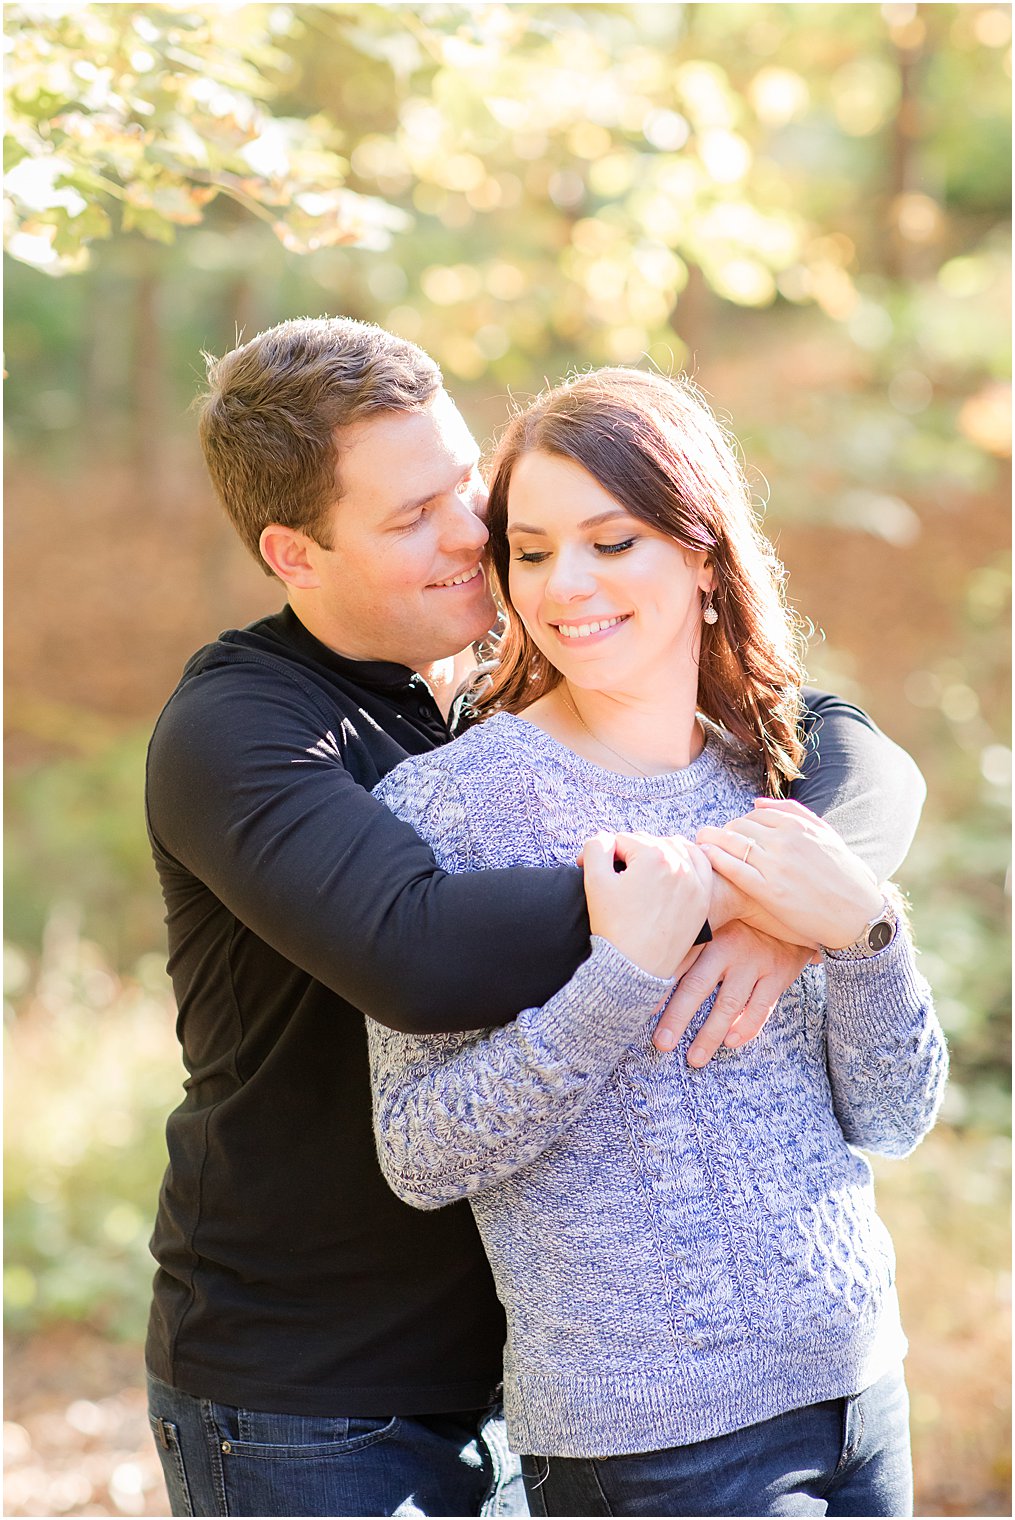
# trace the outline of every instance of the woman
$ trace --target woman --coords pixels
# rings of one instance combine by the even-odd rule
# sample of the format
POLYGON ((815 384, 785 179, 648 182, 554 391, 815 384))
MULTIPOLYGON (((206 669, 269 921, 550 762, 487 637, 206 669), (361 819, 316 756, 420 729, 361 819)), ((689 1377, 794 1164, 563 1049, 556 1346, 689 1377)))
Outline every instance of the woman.
POLYGON ((496 1032, 417 1039, 371 1025, 376 1124, 384 1174, 402 1199, 424 1209, 469 1195, 509 1320, 504 1397, 512 1446, 525 1454, 531 1508, 542 1514, 906 1514, 912 1503, 905 1396, 892 1245, 874 1210, 870 1170, 852 1146, 904 1155, 932 1124, 946 1074, 944 1043, 895 903, 825 824, 777 796, 797 768, 800 665, 772 551, 758 530, 745 481, 725 435, 689 385, 634 371, 606 369, 551 391, 510 423, 496 458, 489 513, 494 566, 513 615, 511 643, 486 704, 493 714, 451 746, 401 764, 376 790, 428 839, 447 870, 572 861, 588 835, 602 833, 585 854, 591 917, 616 834, 669 835, 691 923, 720 874, 785 938, 821 951, 784 996, 759 1039, 697 1071, 652 1049, 650 1020, 605 1029, 596 990, 607 981, 657 974, 663 997, 673 980, 603 939, 558 998, 496 1032), (613 1039, 617 1058, 604 1078, 587 1051, 613 1039))

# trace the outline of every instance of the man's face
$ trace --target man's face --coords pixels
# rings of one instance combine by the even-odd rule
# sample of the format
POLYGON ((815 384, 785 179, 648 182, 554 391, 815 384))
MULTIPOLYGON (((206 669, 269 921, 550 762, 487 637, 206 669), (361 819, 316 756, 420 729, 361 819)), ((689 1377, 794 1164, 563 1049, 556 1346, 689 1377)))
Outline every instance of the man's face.
POLYGON ((336 651, 353 659, 394 661, 418 670, 460 651, 489 631, 497 616, 481 562, 488 534, 483 521, 487 492, 478 471, 479 450, 456 406, 442 389, 425 409, 413 412, 389 412, 365 419, 340 432, 338 472, 343 494, 330 513, 330 549, 312 543, 308 554, 318 581, 314 594, 314 632, 336 651))

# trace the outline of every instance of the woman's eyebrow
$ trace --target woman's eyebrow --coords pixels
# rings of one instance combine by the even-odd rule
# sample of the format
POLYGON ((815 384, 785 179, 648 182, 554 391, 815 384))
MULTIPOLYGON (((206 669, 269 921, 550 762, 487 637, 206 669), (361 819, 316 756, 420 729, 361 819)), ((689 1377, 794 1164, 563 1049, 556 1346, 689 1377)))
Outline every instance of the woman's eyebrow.
MULTIPOLYGON (((585 530, 599 526, 604 523, 622 517, 627 518, 632 515, 623 507, 613 508, 577 523, 578 530, 585 530)), ((546 536, 547 529, 522 523, 515 523, 508 526, 507 535, 522 534, 540 536, 546 536)))

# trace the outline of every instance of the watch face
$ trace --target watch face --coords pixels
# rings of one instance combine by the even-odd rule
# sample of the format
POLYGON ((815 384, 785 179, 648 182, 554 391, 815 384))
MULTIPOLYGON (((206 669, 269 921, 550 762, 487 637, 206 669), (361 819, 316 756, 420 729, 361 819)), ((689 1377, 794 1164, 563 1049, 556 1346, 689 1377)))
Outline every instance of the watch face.
POLYGON ((894 927, 889 921, 881 920, 873 925, 870 929, 867 936, 869 945, 872 951, 877 952, 884 949, 891 943, 894 933, 894 927))

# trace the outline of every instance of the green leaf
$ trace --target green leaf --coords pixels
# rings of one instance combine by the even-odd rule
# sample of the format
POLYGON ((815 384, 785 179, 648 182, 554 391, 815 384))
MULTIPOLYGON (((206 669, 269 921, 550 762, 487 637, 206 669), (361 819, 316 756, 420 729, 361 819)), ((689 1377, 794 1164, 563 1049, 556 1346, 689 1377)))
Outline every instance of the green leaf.
POLYGON ((5 174, 23 160, 30 155, 29 150, 23 143, 6 133, 3 140, 3 169, 5 174))
POLYGON ((175 228, 173 223, 154 209, 133 205, 129 203, 124 205, 121 221, 122 231, 135 231, 152 240, 167 244, 173 243, 175 236, 175 228))

